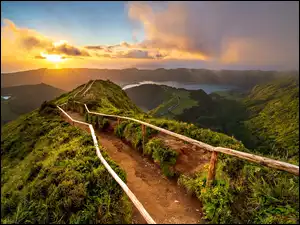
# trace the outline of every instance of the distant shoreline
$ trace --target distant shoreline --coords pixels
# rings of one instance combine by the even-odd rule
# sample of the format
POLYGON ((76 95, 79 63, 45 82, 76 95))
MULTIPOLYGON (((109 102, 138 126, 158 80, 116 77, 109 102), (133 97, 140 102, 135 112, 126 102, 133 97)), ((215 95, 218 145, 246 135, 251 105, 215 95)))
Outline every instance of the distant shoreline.
POLYGON ((201 89, 208 94, 209 94, 216 91, 223 91, 237 89, 238 87, 230 85, 207 84, 193 83, 187 83, 172 81, 159 82, 149 81, 144 81, 140 82, 131 84, 128 84, 121 88, 125 91, 125 90, 144 85, 148 84, 159 85, 164 85, 175 88, 182 88, 188 90, 197 90, 201 89))

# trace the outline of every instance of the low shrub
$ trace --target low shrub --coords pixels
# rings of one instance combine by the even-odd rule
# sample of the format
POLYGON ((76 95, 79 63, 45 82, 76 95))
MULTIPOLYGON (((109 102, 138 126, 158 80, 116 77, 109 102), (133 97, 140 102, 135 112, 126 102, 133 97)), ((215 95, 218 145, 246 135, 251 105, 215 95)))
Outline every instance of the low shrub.
POLYGON ((172 166, 176 165, 176 161, 178 154, 178 153, 165 146, 161 140, 156 138, 152 138, 146 145, 144 152, 144 154, 151 155, 155 162, 158 162, 161 168, 164 175, 170 177, 174 176, 174 171, 172 170, 172 166))

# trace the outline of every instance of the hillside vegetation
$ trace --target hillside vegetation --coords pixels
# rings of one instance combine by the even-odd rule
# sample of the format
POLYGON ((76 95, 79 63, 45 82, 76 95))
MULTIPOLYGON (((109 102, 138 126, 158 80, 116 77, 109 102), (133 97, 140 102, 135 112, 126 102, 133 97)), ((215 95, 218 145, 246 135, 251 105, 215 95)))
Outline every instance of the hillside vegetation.
POLYGON ((1 96, 7 96, 5 95, 12 96, 7 100, 1 99, 1 125, 2 125, 17 118, 23 114, 28 113, 37 108, 42 104, 42 102, 51 100, 56 97, 60 96, 60 95, 66 91, 51 86, 43 83, 35 85, 27 85, 17 86, 11 87, 1 88, 1 96))
POLYGON ((180 115, 185 109, 189 109, 193 107, 198 106, 198 104, 196 100, 192 98, 191 93, 195 92, 197 91, 191 91, 184 89, 180 88, 176 88, 164 85, 145 84, 134 88, 126 89, 125 91, 129 97, 135 104, 141 108, 145 109, 150 114, 156 117, 163 117, 171 119, 176 117, 176 115, 180 115))
POLYGON ((258 152, 263 152, 266 154, 280 156, 281 159, 287 160, 291 159, 295 162, 299 163, 299 79, 288 78, 284 79, 281 79, 265 85, 256 85, 244 101, 245 104, 249 113, 249 119, 245 120, 245 125, 249 132, 250 139, 244 141, 251 147, 256 148, 258 152))
MULTIPOLYGON (((202 170, 190 175, 174 173, 172 165, 176 164, 177 154, 171 149, 158 140, 153 139, 153 135, 158 132, 146 127, 146 134, 144 143, 140 124, 128 121, 121 121, 120 125, 115 126, 115 134, 122 139, 129 143, 144 155, 149 155, 153 160, 158 162, 165 176, 178 178, 178 184, 186 188, 187 191, 198 198, 202 201, 205 217, 209 222, 216 223, 297 223, 299 215, 299 178, 294 175, 268 168, 229 156, 219 154, 216 179, 211 188, 206 188, 207 167, 202 170)), ((143 113, 137 113, 131 116, 158 126, 187 136, 215 146, 220 146, 227 147, 241 151, 252 152, 254 151, 246 148, 243 144, 232 137, 206 129, 200 128, 195 125, 168 119, 159 119, 143 113)), ((96 127, 102 128, 104 117, 100 116, 85 115, 86 120, 91 123, 96 127)), ((207 105, 212 102, 203 91, 195 91, 196 95, 207 105)), ((71 105, 71 109, 80 112, 84 113, 81 104, 71 105)), ((264 152, 256 152, 257 154, 269 156, 271 155, 264 152)), ((103 112, 101 108, 97 108, 97 112, 103 112)), ((124 95, 124 102, 128 97, 124 95)), ((105 123, 112 123, 109 119, 105 123)))
MULTIPOLYGON (((179 109, 168 110, 171 104, 178 104, 171 95, 164 95, 164 102, 149 112, 151 114, 158 117, 170 118, 181 121, 193 123, 201 127, 224 133, 235 137, 243 142, 247 148, 251 149, 257 153, 261 153, 279 159, 296 163, 298 162, 299 142, 299 127, 298 123, 299 117, 299 79, 292 77, 288 77, 273 81, 263 85, 258 85, 248 92, 243 92, 236 90, 217 92, 208 95, 203 90, 182 90, 185 94, 189 96, 189 100, 182 98, 179 101, 179 109)), ((168 93, 174 93, 175 96, 180 90, 175 88, 167 87, 168 93)), ((136 90, 134 95, 139 96, 138 90, 136 90)), ((149 91, 147 98, 152 98, 149 91)), ((164 89, 156 84, 157 88, 164 89)), ((147 101, 143 104, 146 105, 147 101)))
MULTIPOLYGON (((144 142, 140 123, 123 120, 118 124, 101 116, 88 115, 82 105, 73 102, 73 95, 84 87, 84 84, 42 106, 40 112, 36 111, 4 126, 2 133, 3 139, 1 143, 2 155, 2 169, 1 194, 6 197, 1 199, 2 210, 1 219, 5 222, 23 221, 38 222, 44 222, 46 217, 50 222, 80 223, 87 222, 117 223, 130 221, 130 208, 119 186, 113 180, 97 158, 90 136, 62 121, 56 114, 55 104, 69 103, 65 108, 79 112, 97 129, 103 129, 114 124, 114 132, 116 136, 129 143, 142 154, 151 158, 159 164, 164 175, 174 179, 191 194, 196 196, 203 204, 203 211, 208 222, 215 223, 297 223, 299 216, 299 177, 290 174, 247 162, 228 155, 219 154, 216 178, 211 188, 206 188, 206 183, 208 168, 205 167, 193 174, 187 174, 179 173, 173 170, 178 156, 174 150, 152 136, 158 132, 146 127, 146 134, 144 142), (44 212, 49 213, 44 216, 44 212)), ((153 117, 144 113, 133 104, 123 90, 118 86, 109 81, 96 80, 85 96, 77 95, 75 100, 86 103, 91 111, 130 116, 215 146, 221 146, 247 152, 254 151, 245 147, 241 141, 227 135, 187 123, 174 120, 153 117)), ((199 97, 205 106, 212 100, 198 90, 194 95, 199 97)), ((117 165, 109 161, 112 166, 125 181, 127 176, 117 165)), ((270 155, 261 151, 260 155, 270 155)))
MULTIPOLYGON (((58 110, 55 105, 44 104, 41 108, 23 116, 3 127, 1 134, 1 223, 131 223, 131 205, 123 191, 101 163, 96 154, 92 138, 89 134, 63 121, 58 114, 58 110)), ((127 175, 105 153, 104 149, 100 150, 110 165, 125 183, 127 175)))

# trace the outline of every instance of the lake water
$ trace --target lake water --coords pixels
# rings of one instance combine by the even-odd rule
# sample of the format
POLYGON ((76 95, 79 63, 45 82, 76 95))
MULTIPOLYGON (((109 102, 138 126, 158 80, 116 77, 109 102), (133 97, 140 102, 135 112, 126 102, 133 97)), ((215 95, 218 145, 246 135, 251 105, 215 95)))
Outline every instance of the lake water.
POLYGON ((148 81, 144 81, 139 83, 129 84, 125 85, 122 89, 124 90, 139 86, 145 84, 149 84, 164 85, 177 88, 183 88, 189 90, 197 90, 201 89, 207 93, 208 94, 209 94, 216 91, 224 91, 236 89, 238 87, 226 85, 203 84, 198 84, 192 83, 194 84, 188 83, 181 83, 173 81, 159 82, 148 81))
POLYGON ((7 100, 12 96, 1 96, 2 99, 7 100))

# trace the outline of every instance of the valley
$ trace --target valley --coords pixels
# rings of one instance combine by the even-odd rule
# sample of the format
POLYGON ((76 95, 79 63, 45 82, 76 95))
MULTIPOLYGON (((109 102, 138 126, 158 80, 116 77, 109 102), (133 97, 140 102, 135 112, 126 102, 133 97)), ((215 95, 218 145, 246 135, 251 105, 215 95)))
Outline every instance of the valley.
POLYGON ((66 91, 51 86, 43 83, 39 84, 33 85, 25 85, 1 88, 1 96, 10 96, 6 99, 1 97, 1 126, 13 120, 17 119, 20 115, 28 113, 38 108, 44 101, 48 101, 64 93, 66 91))
MULTIPOLYGON (((261 85, 257 85, 251 90, 244 91, 240 90, 218 91, 210 94, 206 93, 202 90, 189 90, 151 84, 147 84, 125 90, 129 96, 138 106, 149 109, 148 113, 154 116, 172 119, 196 124, 201 127, 232 135, 244 143, 246 147, 258 152, 265 152, 272 148, 273 144, 277 145, 278 153, 272 152, 273 157, 283 156, 284 154, 279 152, 287 148, 294 149, 296 153, 298 142, 291 145, 294 147, 280 147, 279 142, 291 142, 287 140, 288 137, 282 137, 282 141, 276 141, 263 137, 259 127, 267 127, 264 129, 272 128, 271 124, 265 125, 262 123, 269 121, 268 117, 264 119, 258 119, 263 112, 278 121, 277 134, 288 129, 283 128, 284 120, 289 121, 288 124, 296 125, 290 131, 289 136, 293 136, 292 140, 295 140, 298 133, 297 121, 299 117, 298 110, 298 106, 299 78, 288 77, 261 85), (282 109, 279 105, 284 104, 291 109, 288 111, 282 109), (155 104, 152 103, 154 94, 158 100, 155 104), (277 115, 271 115, 277 106, 277 115), (176 96, 181 96, 178 102, 176 96), (285 115, 278 116, 285 111, 285 115), (268 108, 264 108, 265 103, 268 108)), ((298 161, 298 157, 294 154, 295 160, 298 161)), ((291 157, 286 157, 286 160, 291 159, 291 157)), ((275 128, 269 130, 274 134, 271 130, 275 128)), ((266 136, 272 136, 271 134, 266 136)))

